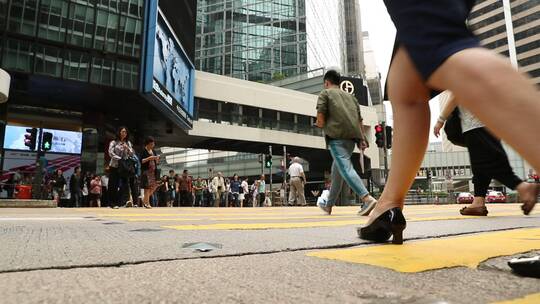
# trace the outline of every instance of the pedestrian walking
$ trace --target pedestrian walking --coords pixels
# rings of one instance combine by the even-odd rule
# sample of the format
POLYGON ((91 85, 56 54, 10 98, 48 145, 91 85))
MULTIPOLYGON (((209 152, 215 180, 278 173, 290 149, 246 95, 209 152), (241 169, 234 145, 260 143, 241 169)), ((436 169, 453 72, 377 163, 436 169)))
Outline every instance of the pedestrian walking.
POLYGON ((167 205, 169 200, 169 192, 170 194, 169 188, 170 186, 168 182, 168 177, 167 175, 163 175, 160 180, 160 185, 158 189, 158 206, 165 207, 169 206, 167 205))
POLYGON ((218 172, 216 176, 212 179, 211 185, 214 202, 214 206, 216 207, 220 207, 223 192, 224 192, 225 188, 225 184, 224 179, 221 172, 218 172))
POLYGON ((327 200, 319 200, 318 205, 324 212, 330 215, 345 182, 360 197, 364 205, 358 214, 363 215, 370 212, 377 202, 369 193, 358 174, 355 170, 351 161, 351 156, 356 145, 362 150, 368 148, 368 142, 363 131, 362 120, 359 103, 354 96, 344 92, 339 87, 341 80, 340 74, 334 70, 330 70, 324 74, 324 89, 319 95, 317 106, 317 118, 316 125, 324 131, 326 142, 333 160, 331 171, 331 186, 329 195, 327 200))
POLYGON ((101 195, 101 201, 102 205, 104 205, 109 206, 108 193, 108 185, 109 179, 108 174, 109 169, 107 168, 106 168, 104 173, 101 176, 101 184, 102 188, 101 195))
POLYGON ((205 186, 201 178, 197 177, 196 181, 193 184, 193 189, 195 197, 194 200, 193 207, 203 207, 204 203, 204 190, 205 186))
POLYGON ((115 139, 110 142, 108 151, 111 158, 109 165, 109 170, 110 170, 108 187, 110 204, 111 208, 118 209, 120 205, 124 205, 129 199, 131 191, 133 197, 137 197, 138 193, 135 182, 136 167, 133 158, 135 152, 131 143, 129 140, 129 133, 127 127, 120 127, 117 131, 115 139))
POLYGON ((242 180, 241 185, 239 191, 239 196, 240 206, 242 209, 244 205, 244 201, 248 202, 247 201, 246 199, 249 194, 249 187, 248 182, 249 182, 247 177, 242 180))
POLYGON ((94 207, 101 208, 101 196, 102 190, 101 177, 98 175, 94 175, 91 180, 90 182, 89 199, 89 207, 94 207))
POLYGON ((151 209, 150 199, 151 197, 159 186, 159 184, 156 178, 159 177, 158 168, 158 164, 160 160, 160 156, 154 151, 155 145, 155 139, 150 136, 145 139, 144 144, 144 148, 141 154, 141 188, 144 189, 143 202, 143 206, 148 209, 151 209))
POLYGON ((288 205, 292 206, 296 204, 300 206, 306 206, 305 193, 304 186, 307 181, 305 175, 303 168, 301 164, 301 159, 298 157, 294 157, 290 166, 289 165, 288 173, 290 177, 290 189, 288 201, 288 205))
POLYGON ((67 183, 64 176, 63 177, 63 172, 61 169, 57 169, 54 173, 52 177, 51 183, 53 195, 53 198, 56 202, 58 206, 60 205, 60 201, 63 196, 67 183))
MULTIPOLYGON (((405 197, 413 182, 426 150, 430 125, 429 99, 439 91, 448 90, 455 95, 457 104, 468 110, 498 137, 503 139, 521 154, 536 170, 540 170, 540 132, 523 132, 523 130, 534 130, 540 120, 540 92, 530 82, 527 76, 516 71, 505 58, 481 47, 479 41, 467 26, 467 20, 476 0, 383 0, 397 29, 396 43, 387 79, 387 92, 392 105, 394 120, 394 137, 391 170, 383 192, 366 225, 358 230, 360 238, 376 242, 385 242, 393 235, 393 243, 401 244, 406 222, 402 212, 405 197)), ((523 212, 528 215, 537 201, 532 201, 522 205, 523 212)))
POLYGON ((170 171, 169 169, 168 182, 170 186, 169 189, 169 199, 168 206, 171 208, 176 200, 176 189, 175 185, 176 181, 176 176, 175 171, 171 169, 170 171))
POLYGON ((192 184, 191 179, 188 174, 188 170, 183 170, 183 174, 179 177, 178 181, 178 185, 180 193, 180 206, 191 206, 192 204, 192 188, 191 190, 192 184))
MULTIPOLYGON (((527 203, 532 201, 536 201, 537 185, 532 183, 525 182, 515 175, 509 162, 508 157, 499 139, 490 133, 480 121, 467 110, 461 106, 458 106, 462 131, 467 149, 469 153, 473 176, 474 192, 474 201, 469 205, 460 210, 461 215, 486 216, 488 212, 485 202, 485 198, 492 179, 496 179, 510 189, 519 191, 518 192, 521 203, 527 203)), ((444 126, 447 119, 454 110, 457 105, 453 96, 450 92, 444 92, 442 97, 446 102, 442 110, 434 129, 434 133, 437 138, 440 134, 440 131, 444 126)))
POLYGON ((237 207, 239 206, 239 198, 241 186, 241 182, 238 175, 235 173, 231 182, 230 182, 231 202, 232 206, 237 207))
POLYGON ((82 205, 81 206, 82 194, 82 188, 81 171, 80 167, 76 166, 74 170, 74 173, 71 175, 69 183, 69 187, 71 198, 72 206, 76 208, 80 208, 82 205))
POLYGON ((260 207, 264 207, 264 203, 266 198, 266 188, 265 175, 263 174, 257 182, 257 186, 258 202, 258 206, 260 207))

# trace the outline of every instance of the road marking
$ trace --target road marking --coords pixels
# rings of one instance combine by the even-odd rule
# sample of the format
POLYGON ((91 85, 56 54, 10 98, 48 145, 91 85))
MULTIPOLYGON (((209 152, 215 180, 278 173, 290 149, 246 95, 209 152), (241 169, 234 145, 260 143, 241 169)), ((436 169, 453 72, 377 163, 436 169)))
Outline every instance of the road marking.
POLYGON ((51 221, 70 220, 82 220, 86 219, 82 217, 64 217, 66 218, 58 217, 55 218, 51 217, 31 217, 33 218, 27 217, 29 218, 0 218, 0 221, 51 221))
MULTIPOLYGON (((363 219, 356 215, 352 216, 330 217, 327 215, 321 215, 319 216, 291 217, 240 217, 232 218, 228 217, 222 218, 169 218, 145 218, 127 219, 127 221, 132 222, 156 222, 179 221, 222 221, 245 220, 289 220, 312 219, 326 219, 330 220, 335 219, 363 219)), ((355 223, 362 223, 362 221, 358 221, 355 223)))
POLYGON ((512 255, 533 250, 540 249, 540 228, 484 233, 473 235, 448 238, 406 242, 402 245, 382 245, 340 250, 333 250, 309 253, 308 256, 354 263, 378 266, 406 273, 411 273, 460 266, 472 268, 476 268, 480 263, 490 258, 512 255))
POLYGON ((540 303, 540 293, 536 293, 538 294, 533 294, 526 296, 522 298, 498 302, 492 304, 536 304, 540 303))
POLYGON ((332 221, 310 222, 273 223, 232 223, 197 225, 194 224, 190 225, 184 225, 164 226, 161 228, 166 228, 178 230, 251 230, 274 229, 304 228, 325 227, 334 227, 363 224, 368 220, 362 218, 362 219, 342 221, 332 221))

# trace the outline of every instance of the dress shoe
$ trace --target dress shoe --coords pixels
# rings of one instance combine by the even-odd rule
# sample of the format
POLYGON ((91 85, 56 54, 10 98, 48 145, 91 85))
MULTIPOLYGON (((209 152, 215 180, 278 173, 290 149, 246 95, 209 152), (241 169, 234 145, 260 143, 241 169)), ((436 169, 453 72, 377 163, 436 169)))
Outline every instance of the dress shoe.
POLYGON ((372 241, 378 243, 386 242, 393 235, 392 242, 394 244, 403 244, 403 231, 406 226, 406 221, 400 208, 396 207, 385 212, 378 217, 370 224, 364 227, 358 228, 358 234, 361 239, 372 241))

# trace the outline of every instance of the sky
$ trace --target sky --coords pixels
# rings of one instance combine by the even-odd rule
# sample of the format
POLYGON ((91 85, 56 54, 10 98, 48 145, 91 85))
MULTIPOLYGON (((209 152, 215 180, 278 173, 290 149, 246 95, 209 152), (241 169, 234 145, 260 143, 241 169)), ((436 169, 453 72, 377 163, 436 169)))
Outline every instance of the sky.
MULTIPOLYGON (((396 30, 385 8, 383 1, 377 0, 360 0, 362 23, 363 31, 368 31, 371 45, 374 51, 379 70, 382 76, 383 86, 385 82, 391 57, 396 30)), ((431 126, 435 125, 439 112, 439 106, 438 99, 430 100, 431 116, 431 126)), ((391 124, 392 118, 391 108, 388 102, 387 108, 386 106, 388 123, 391 124)), ((430 142, 440 141, 430 131, 430 142)))

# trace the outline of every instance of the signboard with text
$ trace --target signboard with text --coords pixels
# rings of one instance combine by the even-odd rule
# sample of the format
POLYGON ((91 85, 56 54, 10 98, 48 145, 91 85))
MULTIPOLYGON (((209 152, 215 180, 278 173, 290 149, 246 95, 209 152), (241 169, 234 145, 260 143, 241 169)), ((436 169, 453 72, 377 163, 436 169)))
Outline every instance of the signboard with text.
POLYGON ((180 127, 186 130, 192 128, 194 105, 194 87, 195 69, 193 64, 189 59, 170 25, 158 7, 158 1, 152 0, 147 2, 145 22, 145 39, 141 85, 141 93, 159 110, 180 127))

